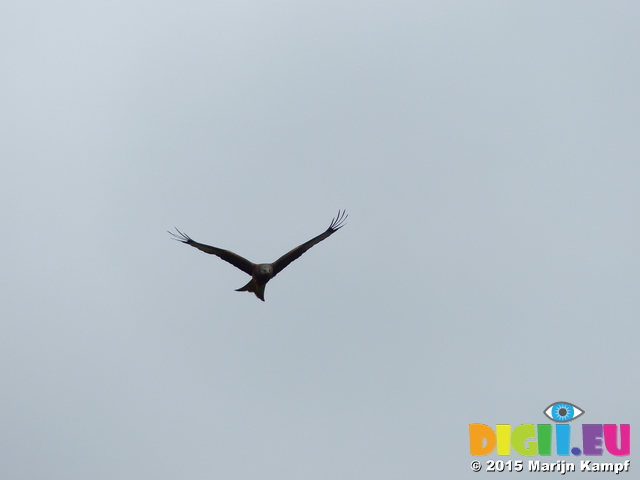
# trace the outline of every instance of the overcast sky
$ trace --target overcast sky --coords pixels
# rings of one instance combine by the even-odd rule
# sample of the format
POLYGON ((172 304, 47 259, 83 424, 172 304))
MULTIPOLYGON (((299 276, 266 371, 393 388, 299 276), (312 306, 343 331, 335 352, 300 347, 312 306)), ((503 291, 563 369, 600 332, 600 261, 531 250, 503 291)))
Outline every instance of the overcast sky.
POLYGON ((4 2, 0 3, 0 208, 4 231, 0 243, 0 420, 2 479, 368 479, 478 478, 469 468, 469 423, 549 423, 541 411, 554 401, 571 401, 586 412, 581 422, 639 425, 640 209, 640 5, 636 2, 201 1, 4 2), (171 240, 167 230, 177 227, 198 241, 232 250, 255 262, 270 262, 327 228, 339 208, 349 211, 348 225, 293 263, 267 286, 265 304, 252 294, 233 292, 248 281, 247 275, 222 260, 171 240))

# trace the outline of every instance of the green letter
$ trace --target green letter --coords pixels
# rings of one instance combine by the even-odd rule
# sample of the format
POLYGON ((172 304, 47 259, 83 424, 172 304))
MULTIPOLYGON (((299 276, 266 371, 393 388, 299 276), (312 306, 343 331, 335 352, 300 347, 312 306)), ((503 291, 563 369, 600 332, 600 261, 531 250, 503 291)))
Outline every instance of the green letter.
POLYGON ((522 424, 515 428, 512 432, 511 438, 512 446, 517 453, 526 456, 533 456, 537 455, 537 441, 535 441, 535 430, 533 424, 522 424), (528 441, 528 447, 524 444, 528 441), (533 439, 530 442, 529 439, 533 439))

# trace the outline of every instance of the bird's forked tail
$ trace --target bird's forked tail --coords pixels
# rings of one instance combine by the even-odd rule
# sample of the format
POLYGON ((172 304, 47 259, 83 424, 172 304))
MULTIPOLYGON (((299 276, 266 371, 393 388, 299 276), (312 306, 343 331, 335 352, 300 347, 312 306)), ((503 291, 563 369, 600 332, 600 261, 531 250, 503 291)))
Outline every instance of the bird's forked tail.
POLYGON ((235 291, 241 292, 243 291, 252 292, 261 300, 264 302, 264 295, 265 285, 261 285, 257 283, 255 279, 252 278, 246 285, 240 288, 235 291))

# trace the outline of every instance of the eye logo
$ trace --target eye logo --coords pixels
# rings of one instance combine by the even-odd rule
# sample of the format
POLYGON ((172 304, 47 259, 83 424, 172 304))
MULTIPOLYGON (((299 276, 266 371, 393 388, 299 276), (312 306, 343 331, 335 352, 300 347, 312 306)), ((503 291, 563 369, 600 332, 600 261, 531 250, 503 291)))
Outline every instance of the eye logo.
POLYGON ((553 421, 560 422, 568 422, 573 420, 584 414, 584 411, 577 407, 577 406, 567 402, 557 402, 552 404, 544 410, 544 414, 553 421))

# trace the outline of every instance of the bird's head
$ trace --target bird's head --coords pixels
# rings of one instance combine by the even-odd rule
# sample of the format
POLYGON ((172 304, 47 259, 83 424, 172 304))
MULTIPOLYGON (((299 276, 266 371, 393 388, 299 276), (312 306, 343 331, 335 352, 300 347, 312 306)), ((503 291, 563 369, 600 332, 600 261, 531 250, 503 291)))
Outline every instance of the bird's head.
POLYGON ((273 268, 272 264, 260 264, 259 267, 259 274, 260 276, 271 277, 273 274, 273 268))

